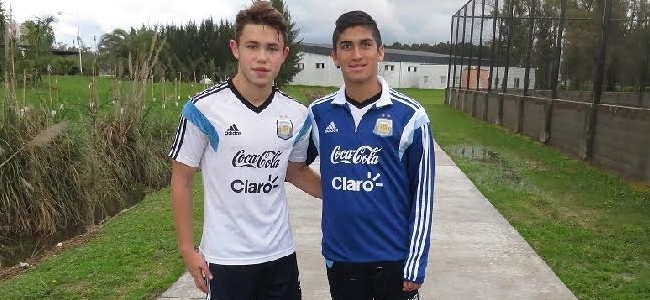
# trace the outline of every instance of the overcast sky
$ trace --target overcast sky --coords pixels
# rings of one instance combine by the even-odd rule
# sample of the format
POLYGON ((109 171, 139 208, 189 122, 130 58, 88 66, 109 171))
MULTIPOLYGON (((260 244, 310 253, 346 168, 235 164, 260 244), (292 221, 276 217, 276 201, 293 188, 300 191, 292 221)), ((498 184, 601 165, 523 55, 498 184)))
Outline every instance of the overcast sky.
MULTIPOLYGON (((181 25, 191 20, 198 21, 211 17, 215 20, 225 19, 233 21, 237 12, 251 2, 250 0, 196 0, 190 1, 168 0, 113 0, 109 1, 51 0, 0 0, 4 3, 3 7, 11 6, 14 18, 18 23, 42 15, 55 15, 58 21, 54 26, 57 41, 71 45, 78 29, 85 44, 94 47, 93 36, 100 36, 117 28, 127 29, 133 26, 138 27, 142 25, 173 24, 181 25)), ((304 42, 317 43, 330 43, 335 20, 340 14, 352 10, 364 10, 377 20, 385 44, 391 44, 396 41, 404 43, 427 43, 432 44, 449 41, 451 17, 467 0, 285 0, 293 20, 300 30, 300 36, 304 42)))

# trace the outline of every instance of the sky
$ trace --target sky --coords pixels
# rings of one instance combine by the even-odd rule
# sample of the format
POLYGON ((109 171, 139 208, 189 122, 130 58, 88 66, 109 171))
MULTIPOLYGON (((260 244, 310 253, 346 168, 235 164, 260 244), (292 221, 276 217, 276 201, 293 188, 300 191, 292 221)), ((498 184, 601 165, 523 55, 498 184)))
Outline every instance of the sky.
MULTIPOLYGON (((11 6, 13 18, 18 23, 44 15, 54 15, 58 21, 53 27, 57 41, 71 46, 78 32, 86 46, 94 48, 94 39, 117 28, 127 29, 133 27, 175 24, 182 25, 192 20, 197 22, 210 17, 216 20, 224 19, 233 21, 237 12, 249 4, 252 0, 194 0, 190 1, 168 0, 113 0, 109 1, 51 0, 0 0, 7 10, 11 6)), ((409 43, 427 43, 432 44, 449 41, 451 15, 465 4, 467 0, 285 0, 292 18, 300 30, 299 37, 309 43, 330 43, 335 20, 342 13, 353 10, 364 10, 377 21, 384 43, 389 45, 394 42, 409 43)))

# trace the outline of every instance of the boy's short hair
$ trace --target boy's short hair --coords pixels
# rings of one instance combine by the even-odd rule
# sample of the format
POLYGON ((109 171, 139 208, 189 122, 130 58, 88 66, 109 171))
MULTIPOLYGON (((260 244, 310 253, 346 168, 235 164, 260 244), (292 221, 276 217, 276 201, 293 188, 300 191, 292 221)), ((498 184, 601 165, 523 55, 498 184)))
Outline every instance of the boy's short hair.
POLYGON ((333 33, 332 40, 332 46, 335 50, 339 38, 342 33, 347 29, 351 27, 358 26, 363 26, 372 31, 372 35, 379 48, 382 44, 381 35, 376 22, 370 15, 363 11, 350 11, 339 16, 335 23, 335 29, 333 33))
POLYGON ((271 2, 267 1, 255 0, 251 6, 238 12, 235 23, 235 38, 238 43, 245 25, 251 24, 256 25, 267 25, 277 30, 282 36, 284 45, 285 43, 286 45, 288 26, 287 22, 282 14, 272 6, 271 2))

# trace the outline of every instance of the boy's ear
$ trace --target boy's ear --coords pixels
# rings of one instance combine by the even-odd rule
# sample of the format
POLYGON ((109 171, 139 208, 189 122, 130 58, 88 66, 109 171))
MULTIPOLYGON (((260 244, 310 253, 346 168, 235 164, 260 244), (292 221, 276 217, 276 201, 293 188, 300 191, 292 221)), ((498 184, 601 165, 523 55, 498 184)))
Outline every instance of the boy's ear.
POLYGON ((236 59, 239 59, 239 55, 238 44, 236 40, 230 40, 229 44, 231 51, 233 55, 236 59))
POLYGON ((333 49, 332 51, 331 49, 330 56, 334 62, 336 66, 339 66, 339 64, 337 60, 337 54, 335 49, 333 49))
POLYGON ((288 46, 285 46, 283 50, 283 59, 286 59, 288 57, 289 53, 290 50, 288 46))

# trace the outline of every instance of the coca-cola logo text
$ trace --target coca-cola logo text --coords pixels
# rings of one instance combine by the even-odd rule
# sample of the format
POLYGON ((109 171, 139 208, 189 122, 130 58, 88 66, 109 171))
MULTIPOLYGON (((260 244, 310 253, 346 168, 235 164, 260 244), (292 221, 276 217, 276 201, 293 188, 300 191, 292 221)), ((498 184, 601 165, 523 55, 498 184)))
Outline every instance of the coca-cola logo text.
POLYGON ((263 168, 278 168, 280 162, 279 158, 283 151, 266 151, 259 154, 247 154, 244 150, 240 150, 233 156, 232 163, 233 167, 263 168))
POLYGON ((350 150, 341 150, 341 146, 336 146, 331 153, 330 159, 332 164, 344 163, 349 164, 369 164, 376 165, 379 160, 378 153, 382 150, 379 147, 361 146, 359 148, 350 150))

